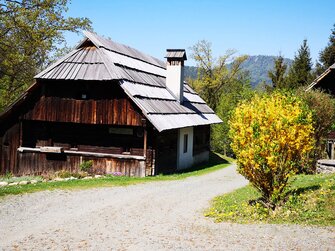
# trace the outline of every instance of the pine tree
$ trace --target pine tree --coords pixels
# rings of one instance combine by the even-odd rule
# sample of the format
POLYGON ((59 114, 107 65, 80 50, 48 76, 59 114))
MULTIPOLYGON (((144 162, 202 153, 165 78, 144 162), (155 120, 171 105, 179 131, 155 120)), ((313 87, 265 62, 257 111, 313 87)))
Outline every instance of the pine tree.
POLYGON ((273 70, 268 72, 268 75, 272 82, 274 88, 284 88, 286 82, 285 75, 287 67, 287 66, 284 62, 284 58, 280 55, 276 58, 274 68, 273 70))
POLYGON ((319 59, 320 63, 318 64, 317 69, 318 74, 320 74, 333 64, 335 63, 335 25, 334 23, 333 27, 331 35, 330 35, 328 44, 319 54, 319 59))
POLYGON ((310 54, 310 50, 308 45, 307 43, 307 39, 304 39, 302 44, 294 58, 294 60, 288 74, 287 85, 288 88, 295 88, 309 84, 313 79, 312 68, 312 62, 310 54))

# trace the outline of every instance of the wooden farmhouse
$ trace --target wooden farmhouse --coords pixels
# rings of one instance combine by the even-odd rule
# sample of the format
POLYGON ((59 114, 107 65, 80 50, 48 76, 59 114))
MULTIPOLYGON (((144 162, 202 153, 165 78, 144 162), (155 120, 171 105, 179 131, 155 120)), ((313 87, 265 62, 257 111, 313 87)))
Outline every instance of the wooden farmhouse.
MULTIPOLYGON (((312 89, 319 89, 325 91, 325 92, 331 94, 335 99, 335 63, 332 65, 324 72, 310 84, 306 90, 307 91, 311 90, 312 89)), ((335 159, 335 133, 333 130, 328 136, 326 148, 328 156, 328 158, 333 159, 335 159)))
POLYGON ((184 82, 184 62, 187 58, 185 50, 167 50, 166 63, 127 46, 108 40, 93 33, 85 32, 85 39, 70 53, 34 77, 36 82, 14 103, 0 116, 0 169, 2 174, 9 172, 15 175, 37 175, 60 170, 77 171, 81 163, 89 160, 93 161, 93 170, 97 173, 108 173, 119 172, 128 176, 145 176, 172 172, 209 160, 210 125, 221 121, 192 88, 184 82))

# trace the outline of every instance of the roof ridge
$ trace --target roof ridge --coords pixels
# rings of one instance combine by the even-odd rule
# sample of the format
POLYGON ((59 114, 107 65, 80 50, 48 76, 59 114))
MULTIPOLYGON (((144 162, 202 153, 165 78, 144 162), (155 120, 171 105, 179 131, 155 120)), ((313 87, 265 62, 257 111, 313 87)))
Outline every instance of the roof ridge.
POLYGON ((120 77, 120 75, 114 63, 110 61, 109 57, 102 51, 98 49, 97 52, 105 66, 107 70, 111 77, 111 79, 119 79, 120 77))
POLYGON ((107 50, 112 51, 121 55, 123 55, 143 62, 159 67, 165 69, 164 65, 164 61, 163 61, 148 54, 142 52, 134 48, 124 44, 116 42, 110 39, 107 39, 101 36, 96 33, 88 31, 83 31, 84 35, 94 43, 97 47, 101 47, 107 50), (142 58, 135 57, 135 56, 124 53, 118 50, 112 49, 109 45, 108 47, 108 43, 112 43, 117 47, 121 47, 126 48, 139 54, 142 58), (148 58, 152 60, 154 62, 149 62, 144 59, 148 58))

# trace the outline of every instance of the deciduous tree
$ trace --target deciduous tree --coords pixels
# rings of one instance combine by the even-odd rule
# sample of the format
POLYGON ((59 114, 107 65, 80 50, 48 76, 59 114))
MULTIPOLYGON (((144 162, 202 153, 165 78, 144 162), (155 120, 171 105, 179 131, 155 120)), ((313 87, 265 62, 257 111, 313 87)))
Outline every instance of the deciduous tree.
POLYGON ((220 98, 220 101, 217 108, 216 114, 221 118, 223 122, 212 126, 212 138, 211 145, 213 150, 219 152, 223 153, 225 155, 232 156, 233 152, 230 146, 231 144, 231 139, 228 135, 230 127, 229 122, 231 115, 233 111, 241 101, 249 99, 254 95, 254 91, 249 83, 247 79, 242 78, 233 82, 229 83, 223 87, 223 94, 220 98))
POLYGON ((233 56, 235 52, 233 50, 227 51, 225 55, 222 56, 217 60, 213 57, 212 52, 211 43, 207 41, 204 40, 200 41, 191 48, 192 54, 193 59, 197 62, 198 70, 198 78, 192 84, 194 88, 198 91, 201 96, 209 105, 215 112, 218 106, 222 93, 223 87, 229 83, 233 82, 240 77, 241 69, 241 65, 247 58, 247 56, 241 56, 234 58, 233 56), (230 62, 230 65, 228 69, 228 62, 230 62))
POLYGON ((227 51, 225 55, 221 56, 219 59, 215 59, 212 54, 211 44, 208 41, 202 40, 192 47, 192 56, 197 63, 198 69, 198 78, 194 81, 191 82, 192 87, 196 90, 207 103, 219 116, 222 119, 223 123, 212 126, 212 135, 211 145, 214 150, 224 154, 231 153, 230 144, 230 139, 228 136, 229 127, 228 123, 230 112, 235 108, 239 101, 247 96, 247 93, 251 93, 251 88, 249 83, 249 79, 246 73, 241 70, 241 65, 247 58, 247 56, 233 57, 235 52, 233 50, 227 51))
POLYGON ((90 29, 90 21, 86 18, 76 18, 63 16, 67 10, 68 0, 0 0, 0 98, 0 111, 15 99, 32 83, 34 75, 49 63, 49 57, 57 50, 57 46, 64 42, 64 31, 77 32, 82 28, 90 29))

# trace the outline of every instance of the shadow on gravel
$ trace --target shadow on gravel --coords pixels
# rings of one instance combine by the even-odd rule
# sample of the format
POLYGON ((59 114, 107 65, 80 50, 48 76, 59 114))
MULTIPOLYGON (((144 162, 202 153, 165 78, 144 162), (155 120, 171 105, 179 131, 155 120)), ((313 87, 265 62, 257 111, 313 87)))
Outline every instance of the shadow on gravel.
POLYGON ((210 151, 209 160, 207 164, 201 164, 197 165, 185 170, 181 170, 174 172, 179 174, 192 172, 201 170, 212 167, 217 165, 224 164, 228 164, 231 163, 218 155, 218 154, 211 152, 210 151))

